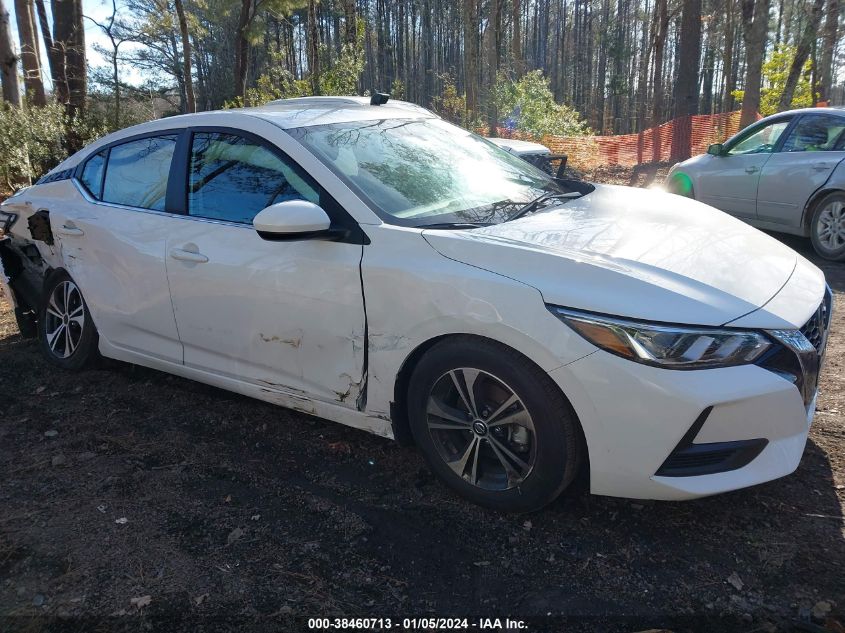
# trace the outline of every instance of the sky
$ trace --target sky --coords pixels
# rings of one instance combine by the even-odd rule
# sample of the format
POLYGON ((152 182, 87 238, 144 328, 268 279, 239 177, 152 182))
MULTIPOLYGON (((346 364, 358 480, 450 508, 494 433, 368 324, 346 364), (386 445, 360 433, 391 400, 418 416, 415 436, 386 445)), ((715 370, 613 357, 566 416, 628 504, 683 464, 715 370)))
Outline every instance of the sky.
MULTIPOLYGON (((110 42, 101 29, 89 19, 84 19, 88 65, 93 68, 110 65, 108 61, 95 51, 93 47, 95 43, 110 48, 110 42)), ((107 22, 112 12, 112 0, 83 0, 83 14, 101 23, 107 22)), ((20 47, 14 3, 12 0, 4 0, 4 4, 11 15, 11 25, 14 43, 18 52, 20 47)), ((130 67, 123 66, 120 70, 121 74, 121 81, 133 84, 141 84, 143 79, 140 73, 130 67)), ((41 33, 39 28, 39 44, 41 48, 42 74, 46 87, 51 85, 48 61, 41 33)), ((131 48, 132 44, 128 43, 121 46, 121 52, 131 48)), ((118 0, 117 4, 119 16, 123 3, 118 0)), ((48 14, 50 12, 50 2, 45 2, 48 14)))

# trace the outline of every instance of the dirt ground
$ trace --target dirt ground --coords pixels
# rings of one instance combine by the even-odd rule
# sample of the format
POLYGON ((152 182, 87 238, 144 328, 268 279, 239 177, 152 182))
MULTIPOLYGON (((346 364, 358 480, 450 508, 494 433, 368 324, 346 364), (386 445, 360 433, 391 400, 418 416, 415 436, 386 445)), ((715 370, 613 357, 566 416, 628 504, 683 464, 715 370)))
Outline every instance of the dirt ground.
MULTIPOLYGON (((390 616, 397 631, 402 618, 438 615, 527 618, 529 631, 634 631, 657 628, 679 631, 845 631, 845 538, 842 505, 845 498, 845 377, 845 265, 820 262, 800 238, 783 240, 823 267, 839 303, 822 380, 818 412, 798 472, 775 482, 713 498, 682 503, 638 502, 580 494, 529 516, 506 516, 472 506, 440 486, 415 450, 357 431, 161 373, 112 361, 78 375, 57 370, 43 361, 35 342, 21 340, 5 300, 0 307, 0 631, 209 630, 308 630, 306 616, 390 616)), ((632 176, 613 172, 604 179, 627 182, 632 176)))

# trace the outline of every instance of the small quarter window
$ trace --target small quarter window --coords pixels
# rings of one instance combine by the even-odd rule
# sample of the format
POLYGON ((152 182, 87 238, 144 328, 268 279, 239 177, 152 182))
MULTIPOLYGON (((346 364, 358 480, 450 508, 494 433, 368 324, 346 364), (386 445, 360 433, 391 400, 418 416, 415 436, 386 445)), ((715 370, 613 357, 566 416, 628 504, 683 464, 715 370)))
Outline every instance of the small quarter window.
POLYGON ((167 135, 140 139, 112 147, 109 154, 103 188, 102 201, 160 211, 164 211, 169 172, 177 140, 177 135, 167 135))
POLYGON ((270 205, 287 200, 307 200, 319 205, 320 196, 315 186, 310 185, 298 168, 266 147, 238 135, 222 133, 196 132, 193 137, 188 178, 188 215, 240 223, 250 223, 258 212, 270 205))
POLYGON ((101 199, 102 193, 102 183, 106 159, 107 149, 88 159, 83 169, 80 180, 89 193, 96 199, 101 199))

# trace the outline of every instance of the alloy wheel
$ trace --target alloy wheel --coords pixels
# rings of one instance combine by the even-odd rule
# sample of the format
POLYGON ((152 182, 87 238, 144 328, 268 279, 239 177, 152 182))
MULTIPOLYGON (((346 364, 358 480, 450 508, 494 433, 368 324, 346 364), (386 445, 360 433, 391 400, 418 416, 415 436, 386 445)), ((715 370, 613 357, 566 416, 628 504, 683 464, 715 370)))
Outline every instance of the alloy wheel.
POLYGON ((824 248, 834 251, 839 249, 845 246, 845 202, 838 200, 832 200, 820 211, 817 221, 817 233, 819 242, 824 248))
POLYGON ((441 457, 457 475, 472 485, 489 490, 506 490, 519 486, 532 471, 536 457, 536 436, 531 415, 521 399, 505 382, 490 373, 478 369, 462 367, 447 371, 435 381, 428 398, 427 407, 427 425, 435 446, 441 457))
POLYGON ((46 311, 45 326, 45 333, 47 346, 52 354, 61 359, 70 358, 78 347, 85 327, 85 310, 81 294, 76 284, 71 281, 61 281, 52 291, 46 311))

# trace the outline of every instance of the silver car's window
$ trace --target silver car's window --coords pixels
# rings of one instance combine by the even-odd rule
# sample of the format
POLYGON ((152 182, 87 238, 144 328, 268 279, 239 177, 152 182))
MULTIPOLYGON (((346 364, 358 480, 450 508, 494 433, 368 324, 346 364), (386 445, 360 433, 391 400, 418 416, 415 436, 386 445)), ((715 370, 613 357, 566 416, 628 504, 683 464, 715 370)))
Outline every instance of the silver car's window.
POLYGON ((251 223, 256 214, 267 206, 288 200, 307 200, 319 205, 320 197, 318 192, 299 175, 294 168, 269 149, 238 135, 222 133, 197 133, 193 135, 188 183, 188 215, 244 223, 251 223))
POLYGON ((841 117, 829 115, 809 115, 801 118, 793 129, 788 134, 780 151, 785 152, 805 152, 832 151, 836 148, 838 140, 845 129, 845 117, 841 117))
POLYGON ((505 220, 518 208, 548 190, 559 189, 551 177, 521 159, 511 155, 478 136, 438 119, 385 119, 323 125, 287 130, 365 199, 389 223, 418 226, 442 222, 498 223, 505 220))
POLYGON ((130 206, 161 211, 165 210, 165 201, 170 168, 177 141, 177 135, 168 135, 144 138, 111 147, 108 159, 103 187, 103 201, 130 206))
POLYGON ((762 127, 730 147, 727 151, 728 155, 772 153, 780 137, 789 125, 791 120, 780 120, 762 127))

